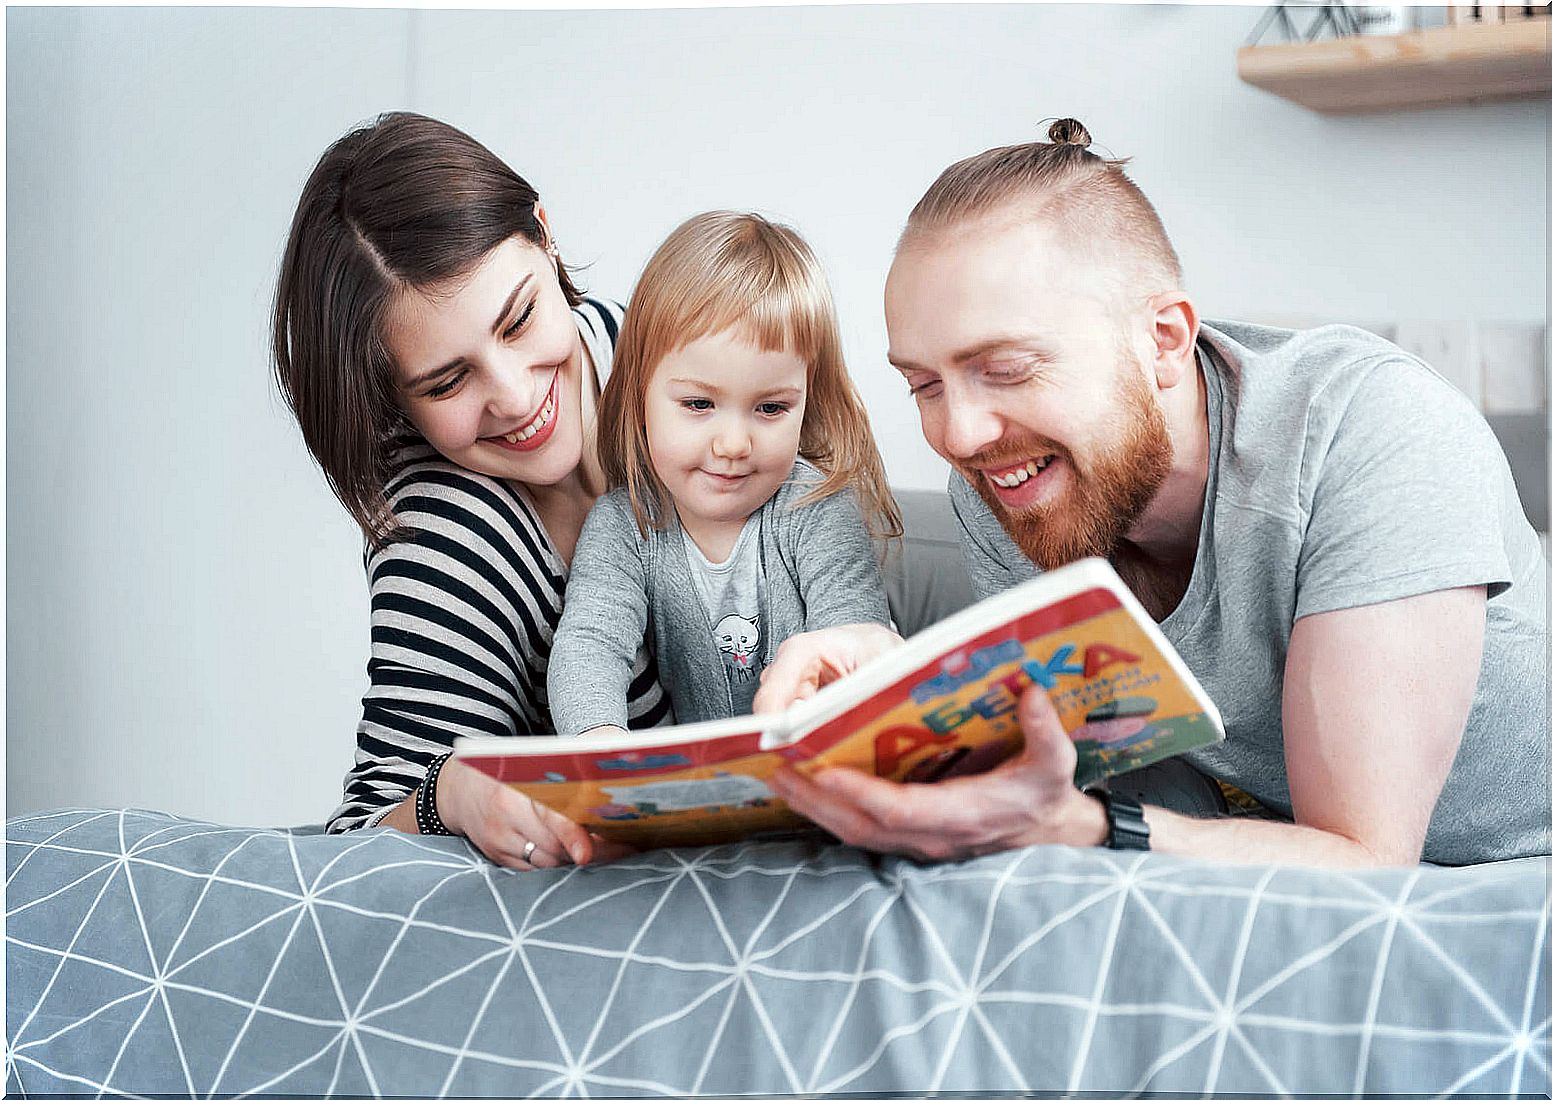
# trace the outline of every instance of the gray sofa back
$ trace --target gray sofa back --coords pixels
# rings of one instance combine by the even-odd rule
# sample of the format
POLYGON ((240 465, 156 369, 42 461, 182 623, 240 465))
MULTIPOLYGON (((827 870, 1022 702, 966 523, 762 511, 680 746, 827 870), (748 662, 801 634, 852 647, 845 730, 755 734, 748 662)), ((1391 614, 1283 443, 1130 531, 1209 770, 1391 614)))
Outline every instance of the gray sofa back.
POLYGON ((902 517, 905 535, 889 548, 882 564, 891 614, 902 635, 908 636, 974 602, 974 595, 962 557, 958 539, 958 526, 946 492, 922 490, 895 490, 902 517))

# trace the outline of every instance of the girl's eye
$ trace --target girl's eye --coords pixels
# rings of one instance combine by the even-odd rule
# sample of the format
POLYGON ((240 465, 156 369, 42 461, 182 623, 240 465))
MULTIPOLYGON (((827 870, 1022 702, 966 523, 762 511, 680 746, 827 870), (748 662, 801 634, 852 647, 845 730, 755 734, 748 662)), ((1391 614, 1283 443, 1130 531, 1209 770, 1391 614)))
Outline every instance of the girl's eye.
POLYGON ((467 370, 460 370, 446 381, 441 383, 425 392, 425 396, 433 399, 447 396, 457 389, 466 375, 467 370))
POLYGON ((681 402, 682 406, 693 411, 709 411, 713 406, 712 402, 708 399, 704 398, 688 398, 681 402))
POLYGON ((514 322, 503 331, 503 338, 512 339, 522 330, 534 312, 536 300, 531 300, 514 322))
POLYGON ((763 415, 771 417, 777 416, 788 411, 788 406, 781 402, 772 401, 770 402, 763 402, 756 406, 757 411, 763 415))

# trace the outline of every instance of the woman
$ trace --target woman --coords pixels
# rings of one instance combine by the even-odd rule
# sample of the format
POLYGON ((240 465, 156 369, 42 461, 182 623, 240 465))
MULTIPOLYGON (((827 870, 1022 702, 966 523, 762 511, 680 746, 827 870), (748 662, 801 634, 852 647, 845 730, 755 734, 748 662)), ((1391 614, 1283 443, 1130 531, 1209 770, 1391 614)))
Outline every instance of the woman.
MULTIPOLYGON (((521 869, 587 862, 602 846, 579 826, 446 756, 456 736, 550 734, 544 674, 572 552, 583 521, 602 485, 595 447, 595 411, 621 317, 619 306, 583 297, 571 282, 535 190, 480 144, 451 126, 417 115, 394 112, 349 133, 326 151, 303 188, 282 262, 273 321, 275 371, 308 447, 366 537, 372 609, 372 651, 356 756, 331 832, 371 825, 465 836, 498 864, 521 869)), ((633 670, 628 712, 633 728, 668 720, 670 707, 643 652, 633 670)))

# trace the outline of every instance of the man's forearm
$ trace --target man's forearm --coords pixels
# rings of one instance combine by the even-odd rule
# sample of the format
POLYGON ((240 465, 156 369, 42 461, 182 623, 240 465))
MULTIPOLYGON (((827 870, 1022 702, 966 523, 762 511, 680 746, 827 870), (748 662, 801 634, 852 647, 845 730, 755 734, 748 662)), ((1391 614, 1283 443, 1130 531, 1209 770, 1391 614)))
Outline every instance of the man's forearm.
POLYGON ((1156 851, 1219 862, 1300 865, 1330 867, 1370 867, 1388 865, 1416 865, 1417 856, 1376 851, 1349 837, 1309 826, 1250 818, 1195 818, 1151 806, 1145 808, 1145 819, 1151 829, 1151 848, 1156 851))

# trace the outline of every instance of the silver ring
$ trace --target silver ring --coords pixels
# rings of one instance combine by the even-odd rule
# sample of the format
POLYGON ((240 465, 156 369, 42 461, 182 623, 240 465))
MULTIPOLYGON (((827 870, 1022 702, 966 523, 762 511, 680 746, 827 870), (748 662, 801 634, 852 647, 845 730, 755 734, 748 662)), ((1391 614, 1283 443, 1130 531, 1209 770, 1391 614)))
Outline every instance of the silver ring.
POLYGON ((521 858, 525 861, 530 861, 531 857, 538 846, 534 841, 530 840, 525 844, 521 858))

